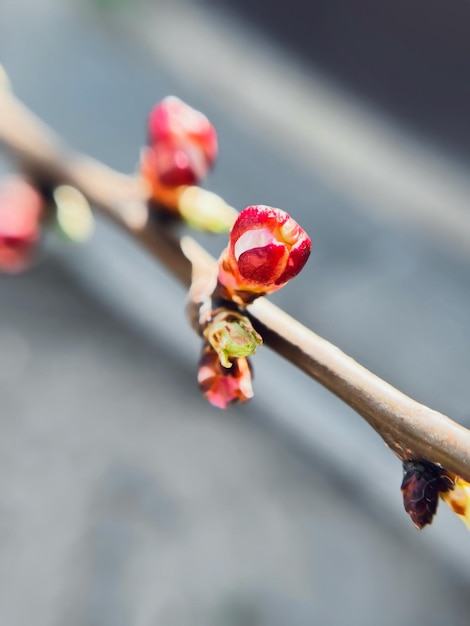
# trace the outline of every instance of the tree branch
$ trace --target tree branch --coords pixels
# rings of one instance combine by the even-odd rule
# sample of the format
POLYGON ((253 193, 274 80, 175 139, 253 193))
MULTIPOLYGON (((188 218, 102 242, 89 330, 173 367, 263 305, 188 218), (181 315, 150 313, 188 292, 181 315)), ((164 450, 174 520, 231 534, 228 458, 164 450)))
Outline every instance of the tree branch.
MULTIPOLYGON (((267 345, 332 392, 354 409, 375 429, 389 447, 401 460, 414 459, 434 462, 470 481, 470 431, 441 414, 413 400, 367 370, 330 343, 320 337, 265 299, 261 298, 248 307, 248 312, 255 327, 267 345)), ((45 185, 69 184, 77 188, 95 208, 106 215, 131 235, 188 287, 191 281, 191 266, 210 272, 216 272, 216 262, 193 239, 186 237, 180 239, 169 229, 149 217, 146 192, 138 178, 123 175, 94 160, 70 151, 54 134, 10 93, 0 89, 0 141, 16 161, 20 169, 35 180, 45 185)))

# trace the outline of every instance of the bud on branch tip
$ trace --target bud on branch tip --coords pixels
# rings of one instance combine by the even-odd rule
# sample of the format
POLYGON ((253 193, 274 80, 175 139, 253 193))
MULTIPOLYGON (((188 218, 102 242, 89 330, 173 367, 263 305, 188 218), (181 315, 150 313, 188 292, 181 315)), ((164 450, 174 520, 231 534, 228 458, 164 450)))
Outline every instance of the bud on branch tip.
POLYGON ((203 153, 208 166, 212 166, 217 156, 218 150, 217 136, 214 127, 203 113, 191 107, 175 96, 168 96, 158 103, 149 114, 148 123, 148 145, 155 145, 166 141, 178 143, 191 142, 199 147, 203 153))
POLYGON ((204 178, 215 162, 218 151, 217 136, 214 128, 205 115, 173 96, 169 96, 157 104, 150 112, 147 125, 147 144, 152 152, 152 160, 153 174, 162 185, 172 187, 183 185, 194 185, 204 178))
POLYGON ((181 217, 189 226, 201 230, 218 233, 228 232, 236 219, 238 213, 219 196, 196 186, 207 174, 214 164, 218 153, 218 145, 216 131, 206 116, 174 96, 169 96, 157 104, 149 114, 147 125, 147 146, 142 149, 140 163, 141 175, 148 185, 151 198, 158 205, 181 217))

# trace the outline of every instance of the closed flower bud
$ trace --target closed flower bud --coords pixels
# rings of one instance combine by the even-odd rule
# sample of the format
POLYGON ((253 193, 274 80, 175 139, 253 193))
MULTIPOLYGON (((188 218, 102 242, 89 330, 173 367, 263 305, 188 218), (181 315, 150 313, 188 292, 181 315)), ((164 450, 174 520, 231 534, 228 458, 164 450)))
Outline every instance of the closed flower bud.
POLYGON ((437 510, 439 496, 453 489, 454 484, 443 468, 433 463, 426 461, 410 461, 403 462, 404 476, 401 487, 406 512, 410 515, 412 521, 416 528, 421 529, 431 523, 437 510))
POLYGON ((212 405, 222 409, 226 409, 229 403, 244 402, 253 397, 253 391, 251 381, 251 369, 247 358, 243 357, 234 359, 230 368, 226 368, 221 364, 218 353, 214 350, 210 344, 204 344, 199 366, 198 377, 198 384, 203 394, 212 405))
POLYGON ((148 120, 148 145, 152 147, 163 142, 167 142, 184 145, 192 144, 200 148, 204 156, 208 168, 212 167, 216 159, 218 151, 217 137, 215 129, 206 116, 188 105, 178 98, 169 95, 155 106, 150 113, 148 120))
POLYGON ((11 273, 16 273, 26 268, 29 264, 36 244, 40 236, 40 220, 44 203, 41 194, 28 182, 20 178, 10 178, 0 187, 0 271, 11 273))
POLYGON ((231 230, 228 248, 223 252, 219 262, 219 283, 230 292, 248 292, 256 296, 273 292, 279 289, 302 270, 311 252, 311 240, 305 231, 284 211, 264 205, 249 206, 240 213, 231 230))
POLYGON ((182 185, 192 185, 196 184, 205 177, 215 161, 218 151, 216 131, 205 115, 192 108, 177 98, 170 96, 161 101, 151 112, 148 119, 148 147, 153 153, 151 175, 157 179, 163 185, 174 187, 182 185))

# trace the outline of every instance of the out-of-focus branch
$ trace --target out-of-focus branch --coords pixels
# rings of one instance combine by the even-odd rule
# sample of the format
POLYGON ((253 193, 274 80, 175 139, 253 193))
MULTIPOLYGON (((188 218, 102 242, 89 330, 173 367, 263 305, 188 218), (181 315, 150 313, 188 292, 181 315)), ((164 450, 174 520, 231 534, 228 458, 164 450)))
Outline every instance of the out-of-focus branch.
MULTIPOLYGON (((261 333, 266 344, 331 391, 359 413, 377 432, 400 459, 424 459, 436 463, 470 481, 470 432, 445 416, 413 400, 367 370, 330 343, 321 338, 264 298, 260 298, 247 308, 256 330, 261 333)), ((195 266, 199 272, 216 272, 216 262, 192 238, 179 239, 173 232, 149 218, 145 189, 138 178, 122 175, 98 162, 70 151, 54 134, 10 93, 0 89, 0 140, 23 172, 43 183, 53 185, 65 183, 76 187, 96 209, 105 214, 143 245, 188 287, 191 280, 191 266, 195 266)))

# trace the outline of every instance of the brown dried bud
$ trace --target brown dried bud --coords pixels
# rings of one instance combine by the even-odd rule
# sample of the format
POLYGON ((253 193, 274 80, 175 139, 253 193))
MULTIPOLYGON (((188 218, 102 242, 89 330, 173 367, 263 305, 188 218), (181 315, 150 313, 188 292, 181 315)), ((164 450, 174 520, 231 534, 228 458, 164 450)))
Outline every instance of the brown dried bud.
POLYGON ((404 501, 404 507, 406 511, 410 516, 416 528, 421 529, 431 523, 437 510, 439 495, 453 489, 454 483, 443 468, 433 463, 426 461, 416 461, 411 460, 403 462, 404 476, 401 487, 404 501))

